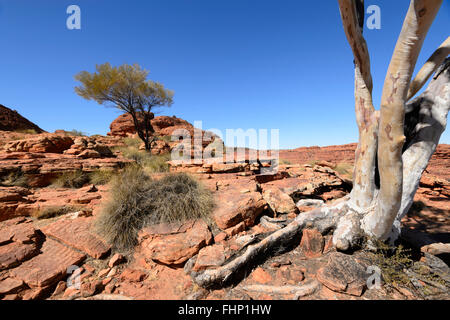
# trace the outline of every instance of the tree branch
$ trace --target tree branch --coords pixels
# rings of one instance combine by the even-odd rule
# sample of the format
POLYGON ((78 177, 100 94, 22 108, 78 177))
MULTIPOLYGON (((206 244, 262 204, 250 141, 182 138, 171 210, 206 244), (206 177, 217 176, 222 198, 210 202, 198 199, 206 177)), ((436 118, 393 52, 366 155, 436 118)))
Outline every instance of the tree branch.
POLYGON ((442 0, 411 0, 409 8, 389 66, 384 84, 381 102, 378 151, 378 159, 380 178, 380 190, 377 209, 363 217, 363 227, 366 234, 380 240, 385 240, 390 234, 394 221, 399 210, 402 196, 403 178, 402 148, 405 141, 404 130, 404 108, 413 71, 425 37, 440 7, 442 0))
POLYGON ((353 203, 352 207, 359 211, 363 211, 371 205, 376 187, 375 180, 375 172, 378 122, 378 113, 374 110, 372 95, 372 78, 370 68, 370 58, 366 42, 363 36, 364 16, 364 0, 339 0, 339 4, 342 21, 347 38, 353 53, 355 66, 355 90, 354 88, 356 118, 359 130, 359 141, 355 156, 355 167, 353 177, 352 199, 353 203))
POLYGON ((410 85, 407 97, 407 101, 409 100, 420 90, 430 77, 442 63, 447 57, 450 53, 450 37, 448 37, 431 56, 420 70, 410 85))

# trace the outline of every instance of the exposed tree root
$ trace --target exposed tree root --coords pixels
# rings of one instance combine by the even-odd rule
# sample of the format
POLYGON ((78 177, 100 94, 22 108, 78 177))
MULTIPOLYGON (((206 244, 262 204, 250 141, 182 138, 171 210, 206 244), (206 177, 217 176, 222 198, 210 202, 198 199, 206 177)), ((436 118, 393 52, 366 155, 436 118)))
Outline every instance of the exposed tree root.
POLYGON ((247 268, 247 269, 262 258, 266 258, 275 251, 279 252, 292 245, 296 238, 298 239, 301 233, 304 228, 316 228, 323 234, 335 229, 338 224, 339 219, 347 209, 346 203, 347 197, 331 206, 318 208, 309 212, 301 214, 284 228, 274 232, 256 244, 249 245, 242 254, 231 261, 215 269, 210 269, 199 273, 191 272, 194 282, 200 286, 205 288, 216 287, 222 287, 228 284, 232 281, 234 275, 238 275, 247 268))
POLYGON ((319 283, 316 279, 307 283, 295 286, 293 285, 280 286, 264 285, 248 285, 241 288, 246 291, 258 292, 268 294, 273 294, 284 295, 295 294, 294 300, 298 300, 301 296, 302 297, 313 294, 319 286, 319 283))

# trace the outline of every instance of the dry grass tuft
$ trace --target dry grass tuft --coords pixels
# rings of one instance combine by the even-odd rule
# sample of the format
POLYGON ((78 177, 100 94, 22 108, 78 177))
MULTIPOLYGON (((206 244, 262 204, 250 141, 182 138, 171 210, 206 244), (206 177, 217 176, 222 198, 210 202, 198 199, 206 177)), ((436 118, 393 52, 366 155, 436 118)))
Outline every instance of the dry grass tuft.
POLYGON ((213 198, 210 191, 203 187, 200 183, 190 176, 184 173, 168 175, 159 180, 153 180, 140 166, 130 166, 111 180, 111 196, 96 220, 95 227, 98 233, 104 237, 117 251, 128 253, 137 244, 137 232, 145 226, 161 223, 180 222, 192 219, 207 218, 214 205, 213 198))

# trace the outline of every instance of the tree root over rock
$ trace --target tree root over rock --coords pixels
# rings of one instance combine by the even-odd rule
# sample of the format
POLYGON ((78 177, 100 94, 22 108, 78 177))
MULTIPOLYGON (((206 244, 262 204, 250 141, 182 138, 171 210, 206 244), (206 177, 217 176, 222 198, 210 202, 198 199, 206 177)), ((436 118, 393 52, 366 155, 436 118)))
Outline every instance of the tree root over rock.
POLYGON ((243 290, 251 292, 257 292, 267 294, 285 295, 294 294, 294 300, 298 300, 301 296, 302 297, 313 294, 319 286, 319 281, 314 280, 302 285, 293 286, 295 285, 278 286, 266 285, 250 285, 242 287, 243 290))
POLYGON ((323 234, 330 232, 336 228, 341 217, 345 214, 348 209, 346 203, 349 198, 345 197, 331 206, 323 207, 301 214, 285 227, 272 233, 268 236, 257 243, 249 245, 240 256, 235 257, 233 260, 215 269, 208 269, 202 272, 190 272, 194 282, 198 285, 205 288, 212 288, 223 287, 235 281, 237 277, 242 277, 242 273, 248 272, 257 263, 273 254, 284 252, 288 248, 300 241, 302 229, 309 228, 316 228, 323 234))

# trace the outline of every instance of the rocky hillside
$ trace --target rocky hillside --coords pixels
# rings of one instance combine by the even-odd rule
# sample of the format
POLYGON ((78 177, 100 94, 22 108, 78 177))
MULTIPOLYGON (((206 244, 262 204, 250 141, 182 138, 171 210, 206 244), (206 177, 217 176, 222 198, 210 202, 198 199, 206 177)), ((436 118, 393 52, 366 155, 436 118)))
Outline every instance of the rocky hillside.
POLYGON ((5 131, 22 131, 31 130, 37 133, 45 132, 35 124, 31 122, 27 119, 22 116, 16 111, 8 108, 0 104, 0 130, 5 131))
MULTIPOLYGON (((151 159, 166 161, 169 157, 159 154, 169 152, 174 145, 168 138, 177 127, 193 132, 193 126, 184 120, 174 117, 156 117, 153 121, 157 137, 156 154, 152 156, 138 149, 139 139, 133 139, 134 131, 127 116, 121 116, 112 123, 109 136, 78 136, 62 131, 38 134, 1 132, 0 137, 0 300, 59 299, 343 299, 449 299, 450 270, 443 260, 450 251, 448 236, 450 232, 450 183, 444 177, 449 175, 449 145, 440 146, 428 168, 429 172, 438 172, 437 176, 426 172, 421 180, 414 205, 404 219, 405 237, 413 247, 417 256, 408 270, 412 285, 398 284, 390 287, 383 285, 381 289, 367 289, 365 270, 373 257, 362 251, 346 254, 338 252, 331 246, 331 235, 306 228, 291 251, 267 259, 257 266, 250 266, 241 279, 232 286, 217 290, 205 290, 194 283, 191 276, 201 270, 218 268, 231 258, 244 252, 249 245, 284 226, 297 216, 316 207, 338 201, 347 195, 352 188, 351 173, 355 145, 303 148, 280 151, 283 162, 275 174, 261 175, 261 169, 267 166, 267 157, 256 162, 218 163, 205 162, 185 164, 170 160, 168 169, 173 172, 186 172, 194 176, 203 186, 211 191, 215 204, 208 223, 202 220, 192 220, 182 223, 162 224, 143 228, 138 234, 138 242, 129 256, 122 256, 91 227, 103 206, 111 197, 111 184, 96 182, 130 164, 151 159), (67 267, 78 266, 76 273, 81 281, 80 288, 68 286, 67 267), (62 176, 68 185, 54 185, 54 180, 62 176), (131 159, 124 156, 124 149, 133 151, 131 159), (432 279, 439 274, 439 284, 432 279)), ((151 173, 154 180, 162 178, 167 172, 151 173)))

